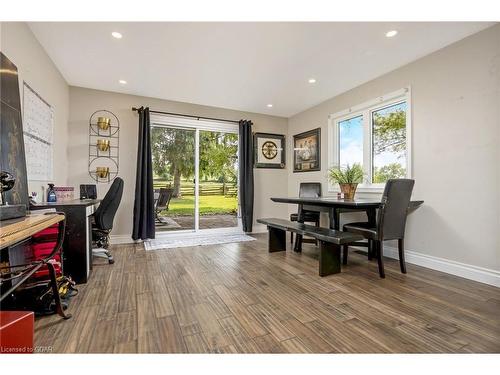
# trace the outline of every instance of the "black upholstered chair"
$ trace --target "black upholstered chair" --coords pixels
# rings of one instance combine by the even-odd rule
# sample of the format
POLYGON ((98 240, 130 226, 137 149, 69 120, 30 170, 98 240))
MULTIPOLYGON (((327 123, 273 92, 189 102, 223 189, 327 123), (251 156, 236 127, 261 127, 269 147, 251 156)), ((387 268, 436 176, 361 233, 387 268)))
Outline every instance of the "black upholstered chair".
POLYGON ((124 181, 120 177, 116 177, 101 203, 93 215, 92 236, 93 243, 98 247, 92 250, 93 255, 98 257, 107 258, 110 264, 115 263, 112 256, 108 249, 109 245, 109 235, 112 229, 114 218, 122 197, 124 181))
MULTIPOLYGON (((389 179, 386 184, 382 198, 381 205, 379 209, 375 226, 368 223, 351 223, 344 225, 343 230, 349 232, 361 234, 369 241, 369 249, 372 249, 378 261, 379 271, 380 277, 384 278, 385 274, 383 262, 383 241, 388 240, 398 240, 399 259, 401 272, 406 274, 406 268, 404 256, 404 238, 407 213, 415 180, 409 179, 389 179)), ((344 245, 343 252, 343 263, 347 265, 348 251, 348 245, 344 245)))
MULTIPOLYGON (((299 188, 299 197, 304 197, 308 198, 321 197, 321 183, 315 182, 307 182, 305 183, 300 183, 299 188)), ((310 210, 308 206, 303 206, 304 219, 304 223, 314 223, 317 228, 320 224, 320 212, 310 210)), ((290 216, 290 221, 298 221, 298 213, 292 213, 290 216)), ((293 232, 291 232, 291 243, 293 243, 293 232)), ((311 241, 316 242, 316 239, 311 241)), ((304 242, 307 240, 303 240, 304 242)))

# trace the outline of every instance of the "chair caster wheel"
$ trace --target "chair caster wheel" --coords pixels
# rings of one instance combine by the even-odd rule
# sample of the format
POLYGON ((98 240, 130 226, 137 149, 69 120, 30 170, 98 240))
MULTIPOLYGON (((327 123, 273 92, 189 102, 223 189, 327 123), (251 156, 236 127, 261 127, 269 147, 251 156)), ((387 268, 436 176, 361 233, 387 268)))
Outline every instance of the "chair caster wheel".
POLYGON ((108 263, 110 264, 114 264, 115 263, 114 259, 110 258, 109 260, 108 258, 108 263))

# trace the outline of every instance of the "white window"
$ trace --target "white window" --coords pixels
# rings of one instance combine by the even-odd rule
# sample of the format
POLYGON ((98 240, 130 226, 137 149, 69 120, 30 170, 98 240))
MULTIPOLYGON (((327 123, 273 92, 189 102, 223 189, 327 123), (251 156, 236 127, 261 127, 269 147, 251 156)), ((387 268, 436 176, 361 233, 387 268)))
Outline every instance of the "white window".
MULTIPOLYGON (((410 89, 406 88, 368 102, 331 115, 329 119, 329 166, 344 166, 356 163, 360 164, 365 172, 364 181, 357 189, 362 192, 378 192, 382 190, 386 181, 390 178, 411 178, 411 112, 410 89)), ((339 186, 329 185, 329 191, 337 191, 339 186)))

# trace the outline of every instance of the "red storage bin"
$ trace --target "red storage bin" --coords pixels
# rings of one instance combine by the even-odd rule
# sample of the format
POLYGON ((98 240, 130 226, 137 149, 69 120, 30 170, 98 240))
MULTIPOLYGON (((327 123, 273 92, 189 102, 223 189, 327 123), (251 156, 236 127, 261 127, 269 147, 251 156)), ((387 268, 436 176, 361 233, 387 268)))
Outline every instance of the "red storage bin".
MULTIPOLYGON (((31 247, 35 261, 36 260, 42 259, 48 256, 53 250, 56 245, 56 242, 44 242, 40 243, 36 243, 31 245, 31 247)), ((55 257, 59 257, 59 254, 56 254, 55 257)))
POLYGON ((59 231, 58 226, 56 223, 55 225, 54 225, 39 232, 32 236, 32 239, 37 242, 44 242, 48 241, 52 242, 53 241, 57 241, 58 231, 59 231))
MULTIPOLYGON (((45 279, 49 277, 49 271, 47 266, 43 266, 33 274, 32 278, 33 277, 37 279, 45 279)), ((50 263, 54 264, 54 268, 56 273, 56 277, 62 276, 62 272, 61 263, 57 261, 51 260, 50 263)))
MULTIPOLYGON (((58 233, 59 229, 57 224, 43 230, 32 236, 33 242, 31 248, 34 261, 43 259, 50 255, 57 243, 58 233)), ((56 273, 56 277, 62 276, 61 255, 59 251, 52 259, 51 262, 54 266, 56 273)), ((33 274, 33 278, 38 279, 45 279, 49 277, 48 267, 44 266, 33 274)))

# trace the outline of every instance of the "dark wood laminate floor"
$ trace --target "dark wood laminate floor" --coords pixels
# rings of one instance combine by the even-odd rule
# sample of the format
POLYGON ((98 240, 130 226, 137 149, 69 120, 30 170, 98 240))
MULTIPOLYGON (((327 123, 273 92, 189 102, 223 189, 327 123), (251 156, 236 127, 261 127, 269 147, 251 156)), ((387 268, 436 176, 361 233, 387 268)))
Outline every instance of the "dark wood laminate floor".
POLYGON ((318 276, 317 250, 311 244, 304 245, 304 253, 267 253, 267 235, 256 235, 257 241, 241 243, 146 252, 141 245, 126 245, 114 246, 115 265, 100 263, 95 266, 90 282, 80 288, 80 293, 72 302, 70 309, 73 317, 65 322, 55 315, 37 319, 35 325, 35 346, 53 346, 53 352, 85 353, 89 352, 240 353, 328 353, 500 352, 500 289, 408 264, 408 275, 402 275, 395 260, 386 259, 386 280, 378 277, 376 262, 368 262, 365 256, 354 252, 340 274, 322 278, 318 276))

